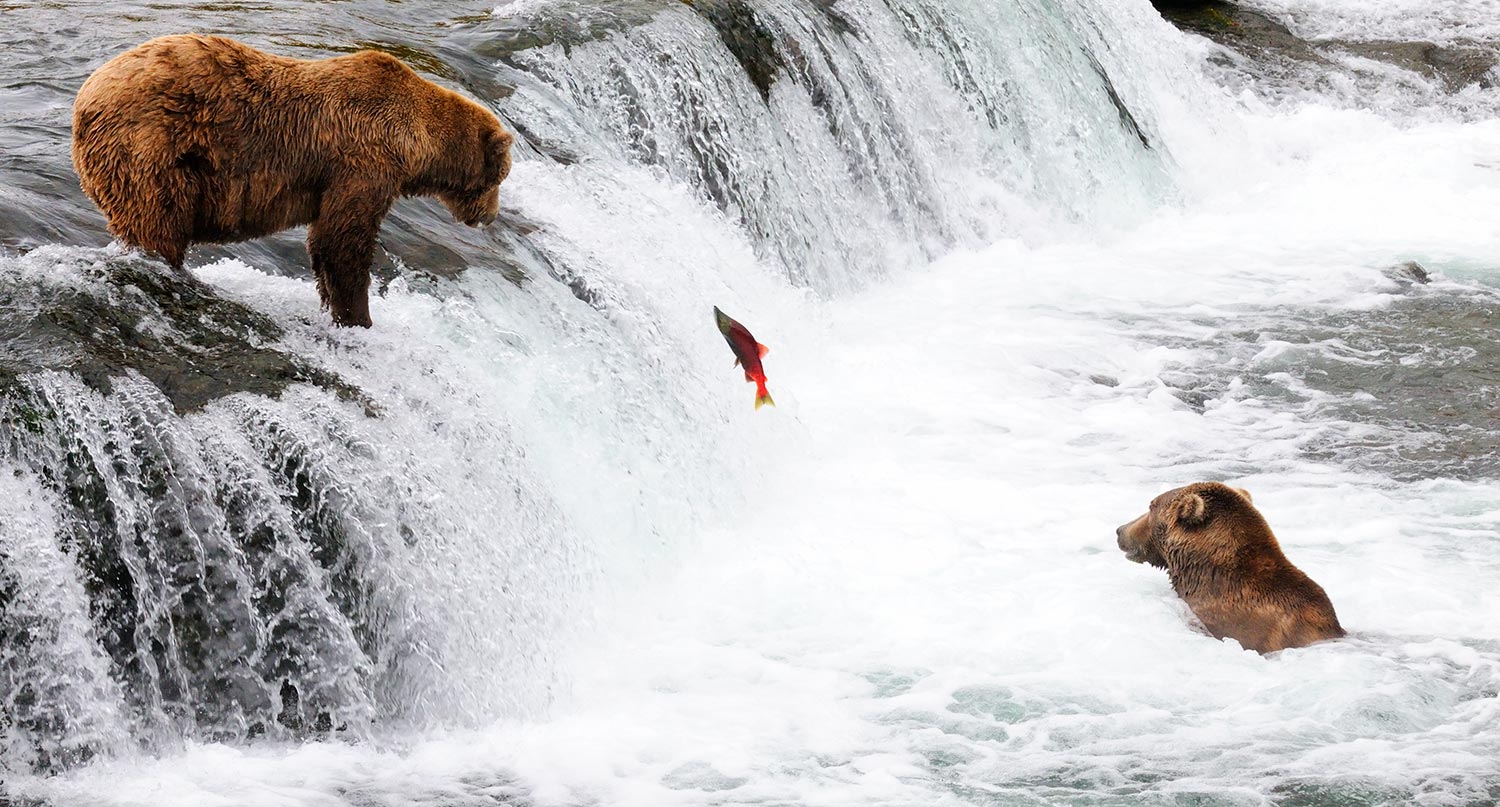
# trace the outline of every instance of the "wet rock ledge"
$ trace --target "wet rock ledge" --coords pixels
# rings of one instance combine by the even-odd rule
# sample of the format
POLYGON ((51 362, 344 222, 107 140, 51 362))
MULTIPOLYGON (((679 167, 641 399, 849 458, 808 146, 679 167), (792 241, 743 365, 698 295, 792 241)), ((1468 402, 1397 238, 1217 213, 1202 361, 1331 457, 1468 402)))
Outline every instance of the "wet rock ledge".
POLYGON ((43 249, 26 256, 8 256, 12 263, 0 285, 0 347, 0 400, 16 394, 18 378, 48 369, 76 373, 88 386, 107 394, 115 377, 136 371, 161 389, 179 413, 194 411, 212 400, 240 391, 276 397, 290 384, 301 383, 323 387, 343 399, 365 403, 362 393, 336 376, 276 347, 283 334, 279 326, 260 313, 220 296, 188 274, 172 272, 142 256, 97 254, 93 258, 43 249), (72 270, 80 282, 32 282, 28 275, 72 270))
POLYGON ((1337 39, 1307 40, 1296 35, 1280 20, 1244 5, 1226 0, 1152 0, 1158 11, 1180 29, 1201 35, 1257 63, 1275 68, 1293 64, 1332 66, 1336 57, 1358 57, 1385 63, 1418 74, 1441 84, 1444 90, 1451 93, 1472 85, 1487 89, 1500 87, 1500 42, 1463 42, 1447 45, 1416 41, 1361 41, 1337 39))

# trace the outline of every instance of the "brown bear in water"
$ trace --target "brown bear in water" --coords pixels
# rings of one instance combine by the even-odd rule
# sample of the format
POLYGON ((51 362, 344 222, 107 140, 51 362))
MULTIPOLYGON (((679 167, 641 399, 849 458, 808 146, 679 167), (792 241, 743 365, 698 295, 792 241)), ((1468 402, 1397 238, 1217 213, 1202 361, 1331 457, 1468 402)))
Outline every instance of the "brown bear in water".
POLYGON ((1175 591, 1215 638, 1233 638, 1245 647, 1263 654, 1345 636, 1326 592, 1286 558, 1266 521, 1254 506, 1248 492, 1209 481, 1181 487, 1154 498, 1147 513, 1117 529, 1118 545, 1129 559, 1167 569, 1175 591))
POLYGON ((485 107, 425 80, 394 57, 373 51, 311 61, 276 56, 218 36, 181 35, 156 38, 112 59, 89 77, 75 99, 72 158, 84 191, 105 213, 112 233, 130 245, 154 251, 179 270, 189 244, 243 241, 309 223, 308 250, 320 297, 336 324, 369 326, 369 269, 381 221, 398 196, 438 196, 465 225, 480 226, 492 222, 498 211, 498 185, 509 175, 512 137, 485 107))

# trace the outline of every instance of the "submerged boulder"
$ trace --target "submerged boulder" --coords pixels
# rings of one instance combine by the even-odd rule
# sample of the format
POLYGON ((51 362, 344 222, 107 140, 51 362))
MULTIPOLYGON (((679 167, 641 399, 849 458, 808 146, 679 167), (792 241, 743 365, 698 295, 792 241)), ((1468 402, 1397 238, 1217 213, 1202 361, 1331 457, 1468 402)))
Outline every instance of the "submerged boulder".
POLYGON ((1386 268, 1383 274, 1404 286, 1409 286, 1413 284, 1424 285, 1430 283, 1430 274, 1421 264, 1415 261, 1405 261, 1386 268))

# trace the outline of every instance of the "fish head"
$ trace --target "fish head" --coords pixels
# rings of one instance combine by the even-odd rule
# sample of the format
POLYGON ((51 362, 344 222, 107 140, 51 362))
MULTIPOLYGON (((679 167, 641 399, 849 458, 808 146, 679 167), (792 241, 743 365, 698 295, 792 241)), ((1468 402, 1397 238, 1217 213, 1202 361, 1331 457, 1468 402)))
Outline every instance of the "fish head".
POLYGON ((715 306, 714 311, 716 324, 723 335, 728 336, 737 327, 738 323, 728 316, 715 306))

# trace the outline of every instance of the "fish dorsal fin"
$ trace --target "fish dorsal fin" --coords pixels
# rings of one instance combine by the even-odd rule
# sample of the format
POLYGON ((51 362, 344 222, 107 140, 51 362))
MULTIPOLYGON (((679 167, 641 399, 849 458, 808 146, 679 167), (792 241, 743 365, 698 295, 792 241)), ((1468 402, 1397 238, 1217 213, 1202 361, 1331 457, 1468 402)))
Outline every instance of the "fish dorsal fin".
POLYGON ((764 357, 771 351, 768 347, 763 344, 757 343, 758 355, 760 357, 764 357))

